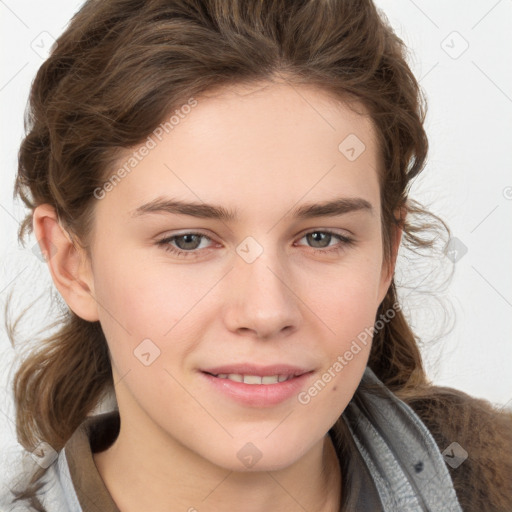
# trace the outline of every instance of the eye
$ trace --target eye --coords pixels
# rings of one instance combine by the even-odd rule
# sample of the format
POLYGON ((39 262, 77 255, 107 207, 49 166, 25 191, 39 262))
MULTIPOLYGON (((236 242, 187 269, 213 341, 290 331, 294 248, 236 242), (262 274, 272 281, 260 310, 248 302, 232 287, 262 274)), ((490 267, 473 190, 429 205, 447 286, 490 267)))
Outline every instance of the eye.
POLYGON ((196 250, 200 248, 200 243, 201 239, 205 239, 212 242, 212 239, 201 233, 189 232, 164 238, 158 241, 156 245, 163 247, 163 249, 174 254, 179 257, 192 257, 196 256, 196 250), (174 242, 178 247, 171 245, 174 242))
MULTIPOLYGON (((195 232, 188 232, 182 234, 166 237, 156 242, 156 244, 165 250, 181 258, 194 257, 198 255, 200 249, 208 249, 208 247, 201 247, 201 242, 203 239, 207 241, 212 242, 211 238, 201 233, 195 232)), ((320 244, 320 248, 311 247, 312 251, 319 254, 334 253, 338 253, 344 250, 348 246, 353 245, 355 241, 353 238, 328 230, 314 230, 304 234, 301 239, 307 238, 308 243, 320 244), (331 246, 328 244, 337 238, 338 244, 331 246)))
POLYGON ((303 235, 301 239, 306 238, 309 243, 313 243, 314 245, 319 244, 321 248, 313 247, 312 248, 314 252, 319 254, 332 253, 338 253, 344 250, 346 247, 354 244, 355 240, 348 236, 340 234, 330 230, 313 230, 303 235), (329 243, 334 239, 339 239, 339 243, 329 248, 329 243))

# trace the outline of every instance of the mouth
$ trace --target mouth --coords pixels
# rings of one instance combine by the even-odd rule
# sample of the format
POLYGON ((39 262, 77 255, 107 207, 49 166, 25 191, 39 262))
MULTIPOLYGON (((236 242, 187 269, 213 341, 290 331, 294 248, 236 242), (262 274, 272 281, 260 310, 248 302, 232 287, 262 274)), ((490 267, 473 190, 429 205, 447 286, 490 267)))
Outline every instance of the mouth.
POLYGON ((209 372, 203 372, 217 378, 222 379, 227 379, 236 382, 252 385, 266 385, 275 384, 288 381, 303 374, 293 374, 289 375, 285 374, 265 375, 251 375, 235 373, 225 373, 213 374, 209 372))
POLYGON ((217 378, 226 379, 251 385, 256 384, 274 384, 286 381, 312 371, 312 370, 306 367, 302 367, 285 364, 261 365, 257 365, 249 363, 223 365, 201 370, 217 378))
POLYGON ((211 368, 200 371, 213 390, 220 393, 227 398, 245 406, 258 407, 269 407, 280 403, 297 395, 306 384, 314 370, 286 365, 260 366, 245 364, 211 368))

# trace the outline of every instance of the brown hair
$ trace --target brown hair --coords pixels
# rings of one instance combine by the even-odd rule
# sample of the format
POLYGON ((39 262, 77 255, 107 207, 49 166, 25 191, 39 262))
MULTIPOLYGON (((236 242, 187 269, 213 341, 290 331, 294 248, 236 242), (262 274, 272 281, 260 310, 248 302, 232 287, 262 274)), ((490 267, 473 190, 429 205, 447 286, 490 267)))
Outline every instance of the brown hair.
MULTIPOLYGON (((31 211, 20 227, 19 240, 31 229, 32 211, 38 204, 49 203, 77 242, 87 249, 95 198, 93 191, 104 184, 119 150, 142 142, 175 109, 203 93, 225 85, 260 82, 284 77, 289 83, 314 85, 342 101, 357 100, 369 111, 379 137, 383 243, 386 257, 389 261, 393 232, 399 225, 404 231, 403 244, 414 250, 428 249, 449 232, 444 222, 407 197, 412 179, 423 170, 429 146, 423 125, 427 107, 418 84, 406 61, 406 48, 370 0, 88 0, 78 12, 39 71, 31 88, 27 134, 21 145, 15 191, 31 211), (397 207, 407 211, 407 218, 395 218, 397 207)), ((86 322, 71 311, 62 319, 62 326, 19 366, 14 381, 18 441, 29 450, 42 439, 59 451, 113 383, 107 343, 99 323, 86 322)), ((428 385, 416 339, 401 310, 374 335, 369 364, 378 377, 399 396, 411 397, 428 385)), ((394 280, 376 315, 389 311, 398 301, 394 280)))

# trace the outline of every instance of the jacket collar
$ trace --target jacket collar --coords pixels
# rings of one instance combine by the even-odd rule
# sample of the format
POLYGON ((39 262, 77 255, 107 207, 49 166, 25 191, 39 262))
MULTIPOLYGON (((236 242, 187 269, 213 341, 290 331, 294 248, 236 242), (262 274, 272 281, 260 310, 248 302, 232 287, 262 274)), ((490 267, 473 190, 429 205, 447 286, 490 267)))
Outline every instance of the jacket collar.
POLYGON ((75 492, 83 512, 120 512, 103 481, 94 462, 93 453, 108 448, 117 437, 119 431, 120 421, 118 410, 114 410, 87 418, 74 433, 64 447, 65 456, 75 492))
MULTIPOLYGON (((349 446, 350 456, 344 465, 344 480, 349 481, 350 495, 348 510, 379 512, 423 512, 427 510, 443 510, 447 512, 462 512, 449 474, 439 449, 429 431, 414 411, 387 389, 368 366, 353 398, 338 421, 328 433, 333 439, 339 461, 341 457, 340 445, 349 446), (349 439, 340 439, 342 431, 349 432, 349 439)), ((59 457, 60 473, 67 472, 73 485, 67 492, 73 494, 72 501, 77 501, 76 510, 83 512, 120 512, 108 491, 98 471, 93 458, 93 453, 107 449, 118 436, 120 421, 118 410, 87 417, 67 442, 59 457)))

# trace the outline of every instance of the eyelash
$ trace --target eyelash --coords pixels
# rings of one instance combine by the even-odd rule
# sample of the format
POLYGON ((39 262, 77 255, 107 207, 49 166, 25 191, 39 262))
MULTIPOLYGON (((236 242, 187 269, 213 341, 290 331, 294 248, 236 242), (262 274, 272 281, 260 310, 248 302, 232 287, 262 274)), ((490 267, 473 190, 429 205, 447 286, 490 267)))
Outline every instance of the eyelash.
MULTIPOLYGON (((189 235, 195 235, 212 241, 212 239, 202 233, 194 232, 187 232, 179 235, 174 235, 160 240, 156 242, 156 245, 161 247, 166 251, 183 258, 194 257, 197 255, 198 249, 191 250, 187 251, 179 249, 171 245, 170 242, 176 239, 189 235)), ((341 243, 329 249, 321 249, 311 248, 314 253, 319 254, 329 254, 333 253, 335 254, 339 253, 349 246, 353 245, 356 241, 352 238, 335 232, 330 230, 311 230, 302 235, 301 239, 310 234, 317 233, 321 233, 331 235, 339 239, 341 243)))

